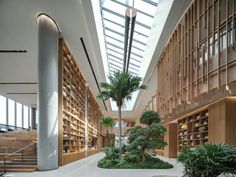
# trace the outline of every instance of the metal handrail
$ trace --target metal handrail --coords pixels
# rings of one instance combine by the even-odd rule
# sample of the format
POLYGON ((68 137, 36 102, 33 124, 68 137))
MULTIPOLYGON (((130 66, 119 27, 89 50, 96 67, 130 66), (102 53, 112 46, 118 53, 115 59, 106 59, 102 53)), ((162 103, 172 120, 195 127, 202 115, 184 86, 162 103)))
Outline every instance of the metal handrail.
POLYGON ((1 153, 7 153, 10 152, 10 150, 13 150, 13 149, 15 150, 15 149, 18 149, 14 147, 11 147, 11 148, 8 147, 0 147, 0 149, 4 149, 5 151, 1 153), (9 149, 11 149, 9 150, 9 149))
POLYGON ((37 142, 34 142, 16 151, 5 156, 4 156, 3 160, 4 164, 3 168, 5 173, 6 171, 6 162, 7 158, 9 158, 11 156, 15 155, 17 153, 21 152, 21 159, 23 162, 24 158, 24 150, 34 145, 34 153, 36 151, 36 147, 35 146, 37 142))

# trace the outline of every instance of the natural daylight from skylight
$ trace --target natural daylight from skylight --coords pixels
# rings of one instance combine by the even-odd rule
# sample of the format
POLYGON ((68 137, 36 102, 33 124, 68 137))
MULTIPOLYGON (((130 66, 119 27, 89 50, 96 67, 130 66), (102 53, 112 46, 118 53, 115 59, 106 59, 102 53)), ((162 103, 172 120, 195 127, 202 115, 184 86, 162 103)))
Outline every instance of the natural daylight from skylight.
MULTIPOLYGON (((109 81, 107 76, 113 74, 116 70, 123 71, 124 49, 125 23, 125 12, 127 8, 132 7, 136 9, 137 13, 135 24, 134 32, 129 65, 129 72, 134 75, 144 78, 152 58, 158 41, 163 28, 170 9, 173 2, 173 0, 101 0, 97 1, 92 1, 94 14, 97 30, 103 62, 104 69, 108 83, 109 81)), ((126 111, 132 111, 139 92, 134 92, 131 101, 126 101, 125 105, 122 109, 126 111)), ((119 110, 118 109, 115 102, 111 100, 111 107, 113 111, 119 110)))

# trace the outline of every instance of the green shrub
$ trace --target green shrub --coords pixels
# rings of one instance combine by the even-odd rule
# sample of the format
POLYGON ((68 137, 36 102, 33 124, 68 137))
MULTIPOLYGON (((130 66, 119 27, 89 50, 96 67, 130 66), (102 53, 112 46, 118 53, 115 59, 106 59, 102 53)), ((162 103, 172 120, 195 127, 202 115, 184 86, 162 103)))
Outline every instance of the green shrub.
POLYGON ((129 130, 128 144, 123 146, 121 149, 122 155, 122 159, 119 158, 119 148, 106 148, 104 151, 106 155, 105 159, 100 160, 97 167, 106 168, 132 168, 136 169, 140 168, 155 169, 165 169, 174 167, 170 164, 152 156, 147 153, 151 150, 158 148, 163 148, 167 143, 160 138, 166 133, 166 128, 160 124, 160 117, 156 112, 152 111, 147 111, 143 113, 140 120, 142 124, 146 124, 146 127, 136 126, 129 130))
POLYGON ((154 111, 150 111, 152 110, 148 111, 145 111, 140 118, 140 123, 147 125, 150 125, 154 123, 160 123, 161 118, 160 117, 158 113, 154 111))
POLYGON ((216 177, 222 173, 230 173, 235 174, 236 172, 236 149, 233 147, 229 145, 223 144, 206 144, 199 147, 198 147, 194 150, 190 150, 185 148, 178 157, 179 158, 176 159, 184 165, 184 176, 187 177, 216 177))
POLYGON ((139 126, 136 126, 130 129, 129 132, 128 144, 126 148, 127 151, 131 154, 137 155, 139 154, 141 158, 140 158, 138 162, 145 162, 145 156, 148 151, 153 149, 157 149, 165 147, 168 144, 160 138, 166 133, 166 128, 162 125, 160 123, 160 118, 158 114, 156 112, 152 111, 145 111, 142 115, 140 119, 140 122, 147 125, 147 126, 143 127, 139 126))
POLYGON ((115 159, 119 158, 119 149, 114 147, 115 148, 113 148, 108 147, 104 149, 104 151, 106 155, 107 158, 110 159, 115 159))
POLYGON ((118 164, 120 163, 119 157, 118 159, 109 159, 105 157, 106 158, 104 158, 98 162, 98 167, 103 168, 112 168, 118 164))
POLYGON ((130 163, 138 163, 140 160, 140 155, 138 154, 131 154, 127 155, 124 159, 126 161, 130 163))
POLYGON ((98 167, 102 168, 115 169, 166 169, 173 168, 173 165, 172 165, 157 158, 149 157, 148 156, 149 161, 147 161, 139 163, 136 162, 135 156, 125 156, 121 162, 119 159, 109 159, 106 157, 99 161, 98 163, 98 167))

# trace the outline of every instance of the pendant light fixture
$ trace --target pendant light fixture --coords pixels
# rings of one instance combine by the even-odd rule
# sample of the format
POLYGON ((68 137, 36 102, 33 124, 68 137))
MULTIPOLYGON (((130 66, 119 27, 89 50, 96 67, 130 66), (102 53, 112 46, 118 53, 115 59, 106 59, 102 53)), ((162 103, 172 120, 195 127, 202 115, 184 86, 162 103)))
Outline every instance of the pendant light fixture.
POLYGON ((134 7, 130 7, 126 9, 125 16, 125 30, 124 47, 124 61, 123 70, 124 72, 128 72, 130 57, 132 45, 133 37, 134 30, 136 17, 137 13, 136 9, 132 8, 134 7))

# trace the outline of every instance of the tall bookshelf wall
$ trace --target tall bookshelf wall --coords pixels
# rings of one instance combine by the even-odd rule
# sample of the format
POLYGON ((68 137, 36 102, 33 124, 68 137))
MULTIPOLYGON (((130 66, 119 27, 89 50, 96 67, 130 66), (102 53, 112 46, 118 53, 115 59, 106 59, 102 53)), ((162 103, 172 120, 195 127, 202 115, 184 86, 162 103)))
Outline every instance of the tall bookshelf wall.
POLYGON ((90 150, 97 149, 98 133, 100 127, 99 126, 99 120, 96 118, 101 116, 101 112, 97 103, 93 96, 89 88, 88 93, 88 149, 90 150))
POLYGON ((208 142, 208 110, 204 110, 202 111, 197 113, 193 115, 183 118, 179 120, 178 121, 177 132, 178 130, 178 152, 179 152, 185 147, 194 148, 207 142, 208 142))
POLYGON ((59 110, 59 164, 63 165, 82 158, 86 155, 91 155, 97 151, 89 152, 89 150, 97 150, 98 143, 98 139, 100 134, 100 129, 99 120, 101 116, 101 112, 99 106, 96 101, 83 76, 76 62, 64 40, 60 38, 59 47, 59 110), (88 150, 86 154, 86 128, 88 132, 88 150), (88 123, 86 127, 86 110, 87 112, 87 119, 88 123))

